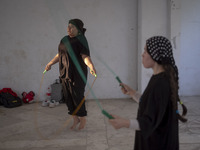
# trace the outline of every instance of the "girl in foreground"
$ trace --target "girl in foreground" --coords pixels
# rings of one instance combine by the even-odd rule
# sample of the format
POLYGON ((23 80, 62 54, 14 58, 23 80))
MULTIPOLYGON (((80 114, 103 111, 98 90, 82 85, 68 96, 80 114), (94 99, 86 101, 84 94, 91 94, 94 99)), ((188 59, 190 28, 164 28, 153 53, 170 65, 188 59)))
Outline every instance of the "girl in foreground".
POLYGON ((139 105, 138 111, 137 118, 132 120, 127 119, 114 115, 112 116, 116 119, 110 119, 109 122, 115 129, 119 129, 124 127, 131 128, 136 130, 134 150, 179 150, 179 141, 178 120, 185 122, 188 120, 183 117, 187 114, 187 109, 180 100, 178 93, 179 86, 178 69, 175 63, 172 51, 172 47, 170 41, 166 38, 162 36, 156 36, 149 38, 146 42, 142 56, 142 63, 145 68, 150 68, 153 70, 153 74, 143 94, 141 95, 136 91, 131 88, 125 84, 121 84, 123 93, 131 96, 139 105), (183 109, 182 117, 179 113, 177 104, 178 102, 182 105, 183 109))

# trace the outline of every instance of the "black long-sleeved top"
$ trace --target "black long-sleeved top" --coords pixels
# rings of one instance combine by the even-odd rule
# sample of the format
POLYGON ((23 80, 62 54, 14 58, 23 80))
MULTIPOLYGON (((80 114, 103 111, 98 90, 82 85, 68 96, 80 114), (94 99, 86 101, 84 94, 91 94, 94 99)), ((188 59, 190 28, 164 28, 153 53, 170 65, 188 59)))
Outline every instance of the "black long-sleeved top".
POLYGON ((166 76, 164 72, 159 74, 155 75, 152 76, 140 100, 137 118, 139 123, 140 128, 141 130, 140 131, 136 131, 135 140, 135 145, 134 150, 179 150, 178 124, 178 119, 176 113, 176 112, 172 107, 171 94, 169 80, 166 76))
POLYGON ((71 38, 69 36, 65 36, 61 41, 58 47, 59 57, 59 62, 60 78, 63 79, 68 80, 73 83, 73 85, 78 87, 82 87, 84 88, 86 84, 86 81, 84 81, 82 76, 85 75, 85 79, 87 79, 87 66, 84 62, 82 56, 83 54, 89 56, 90 56, 90 53, 88 43, 86 38, 82 35, 79 36, 71 38), (74 61, 80 65, 80 68, 79 68, 78 70, 77 65, 74 64, 74 61), (80 73, 80 69, 82 70, 82 75, 80 73), (70 51, 73 51, 73 55, 69 55, 72 54, 70 51), (66 43, 69 42, 69 45, 66 43), (75 57, 75 58, 73 57, 74 55, 75 57))

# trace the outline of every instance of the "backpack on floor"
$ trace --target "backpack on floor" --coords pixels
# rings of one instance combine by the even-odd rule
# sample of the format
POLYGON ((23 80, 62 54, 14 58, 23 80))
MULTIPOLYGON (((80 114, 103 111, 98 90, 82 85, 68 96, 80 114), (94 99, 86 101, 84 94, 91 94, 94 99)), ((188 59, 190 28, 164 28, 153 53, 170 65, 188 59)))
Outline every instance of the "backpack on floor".
POLYGON ((20 106, 22 105, 22 101, 17 95, 15 92, 13 92, 11 88, 2 88, 4 89, 0 90, 0 104, 7 108, 11 108, 20 106))
POLYGON ((56 83, 51 84, 51 100, 55 100, 57 102, 63 102, 63 98, 62 85, 59 80, 58 78, 55 82, 56 83))

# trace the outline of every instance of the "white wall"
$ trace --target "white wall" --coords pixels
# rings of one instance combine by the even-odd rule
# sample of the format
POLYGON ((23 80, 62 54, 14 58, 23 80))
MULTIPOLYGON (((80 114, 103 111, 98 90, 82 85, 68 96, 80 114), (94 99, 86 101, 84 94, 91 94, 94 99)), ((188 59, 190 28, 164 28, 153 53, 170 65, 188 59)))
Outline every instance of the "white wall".
POLYGON ((180 73, 180 94, 183 95, 200 95, 200 81, 199 77, 200 73, 200 66, 199 68, 200 60, 200 9, 200 0, 192 0, 190 1, 186 0, 182 0, 181 11, 181 41, 180 39, 181 44, 180 63, 179 71, 180 73))
MULTIPOLYGON (((109 98, 122 98, 126 97, 121 92, 115 77, 101 62, 102 61, 109 65, 124 83, 130 84, 133 88, 143 91, 151 75, 152 71, 143 68, 141 64, 141 56, 146 39, 154 35, 163 35, 171 38, 174 48, 174 53, 179 70, 180 76, 180 94, 184 96, 195 95, 199 95, 200 89, 200 81, 198 77, 200 72, 198 64, 200 63, 199 54, 200 24, 199 12, 200 0, 173 0, 169 1, 165 0, 106 0, 102 1, 94 0, 83 0, 75 0, 71 1, 63 0, 17 0, 1 0, 0 3, 0 67, 0 89, 6 87, 10 87, 19 94, 32 90, 38 95, 42 73, 46 65, 57 52, 57 47, 60 40, 66 34, 66 28, 68 20, 72 18, 79 18, 83 20, 87 29, 86 36, 89 43, 92 58, 97 70, 98 77, 93 88, 96 97, 100 99, 109 98)), ((59 76, 58 65, 55 65, 50 72, 46 73, 40 94, 41 100, 45 98, 45 93, 48 86, 59 76)), ((91 84, 94 79, 90 74, 88 82, 91 84)), ((90 94, 88 97, 90 99, 94 97, 90 94)))
POLYGON ((144 46, 146 42, 146 40, 152 36, 158 35, 162 35, 168 37, 169 26, 168 1, 155 0, 149 1, 151 0, 139 0, 138 7, 138 15, 139 13, 138 20, 138 69, 138 82, 139 80, 138 87, 140 92, 143 92, 146 87, 149 80, 152 75, 152 70, 150 69, 146 69, 142 66, 141 57, 142 54, 144 50, 144 46))
MULTIPOLYGON (((106 98, 116 98, 125 97, 120 91, 119 85, 114 76, 97 58, 98 57, 112 68, 117 75, 121 78, 123 82, 128 83, 137 89, 137 61, 136 57, 137 51, 137 0, 106 0, 102 1, 96 0, 90 1, 92 0, 75 0, 71 1, 61 0, 53 1, 55 0, 8 0, 1 0, 0 3, 0 49, 1 53, 0 58, 0 89, 6 87, 10 87, 20 95, 23 91, 29 92, 31 90, 40 95, 41 100, 45 98, 45 93, 48 86, 54 82, 59 76, 58 69, 58 65, 53 66, 51 71, 47 72, 44 77, 41 91, 39 94, 40 83, 45 65, 57 54, 57 47, 61 38, 67 34, 66 31, 68 20, 72 18, 78 18, 82 19, 87 29, 86 34, 90 47, 92 59, 97 69, 98 77, 93 88, 95 94, 99 99, 106 98)), ((93 81, 95 77, 89 76, 89 84, 93 81)), ((93 98, 90 94, 87 98, 93 98)))
MULTIPOLYGON (((200 62, 200 41, 200 16, 199 18, 200 10, 200 0, 190 0, 192 1, 184 0, 178 0, 164 1, 156 0, 152 1, 146 0, 140 0, 138 7, 138 22, 139 26, 138 31, 138 58, 141 56, 146 39, 154 35, 163 35, 167 37, 171 40, 173 47, 175 60, 177 65, 179 69, 179 83, 180 89, 179 91, 181 96, 187 96, 200 95, 200 82, 199 78, 200 70, 199 66, 200 62)), ((144 69, 141 63, 141 59, 138 59, 138 88, 142 92, 145 88, 152 74, 151 70, 144 69)))

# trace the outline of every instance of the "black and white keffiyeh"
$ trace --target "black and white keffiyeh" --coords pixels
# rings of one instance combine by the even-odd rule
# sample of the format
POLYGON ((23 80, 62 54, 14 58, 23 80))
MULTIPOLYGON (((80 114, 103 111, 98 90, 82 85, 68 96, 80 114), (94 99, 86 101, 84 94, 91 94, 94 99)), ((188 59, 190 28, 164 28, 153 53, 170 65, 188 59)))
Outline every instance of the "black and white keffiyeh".
POLYGON ((171 42, 165 37, 161 36, 155 36, 150 38, 146 41, 147 49, 148 53, 149 53, 153 60, 160 64, 168 64, 172 65, 172 66, 177 74, 178 74, 178 70, 176 64, 175 66, 175 61, 173 55, 171 42))

